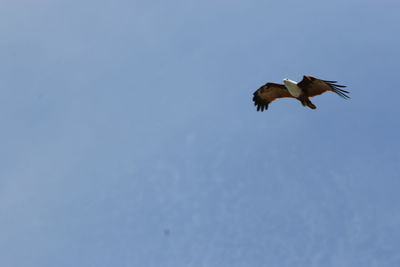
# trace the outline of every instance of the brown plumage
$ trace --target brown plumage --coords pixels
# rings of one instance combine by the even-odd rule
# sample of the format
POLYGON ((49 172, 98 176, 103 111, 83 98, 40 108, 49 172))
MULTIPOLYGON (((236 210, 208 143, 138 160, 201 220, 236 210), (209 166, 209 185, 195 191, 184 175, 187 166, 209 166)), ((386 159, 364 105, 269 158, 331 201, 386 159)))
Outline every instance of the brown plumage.
POLYGON ((257 111, 262 111, 267 110, 270 103, 276 99, 281 98, 288 97, 297 99, 301 102, 303 106, 307 106, 312 109, 316 109, 316 106, 308 99, 321 94, 328 91, 334 92, 343 98, 347 99, 350 97, 346 94, 350 92, 340 89, 346 87, 346 86, 336 84, 336 81, 329 81, 318 79, 314 77, 305 75, 301 82, 297 83, 284 78, 284 84, 271 83, 267 83, 254 92, 253 97, 254 104, 257 108, 257 111))
POLYGON ((271 83, 266 83, 266 84, 262 86, 256 91, 255 91, 253 95, 254 95, 253 100, 256 107, 257 105, 257 111, 263 111, 268 109, 268 105, 273 101, 278 98, 290 97, 293 98, 293 97, 286 88, 283 84, 271 83))

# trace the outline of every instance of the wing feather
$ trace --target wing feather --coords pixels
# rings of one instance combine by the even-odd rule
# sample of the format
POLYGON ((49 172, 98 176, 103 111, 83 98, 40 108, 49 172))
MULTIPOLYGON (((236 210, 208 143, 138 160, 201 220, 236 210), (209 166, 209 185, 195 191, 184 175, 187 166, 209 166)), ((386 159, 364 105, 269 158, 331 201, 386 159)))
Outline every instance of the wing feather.
POLYGON ((263 111, 268 109, 268 105, 273 101, 278 98, 291 97, 293 97, 286 88, 283 84, 270 83, 266 83, 266 84, 262 86, 257 90, 254 92, 253 97, 254 104, 257 108, 257 111, 263 111))
POLYGON ((331 81, 323 80, 310 76, 304 75, 302 81, 298 83, 298 85, 305 93, 308 97, 313 97, 321 94, 327 91, 329 91, 333 92, 346 99, 351 98, 347 95, 349 92, 340 88, 344 88, 347 86, 342 85, 338 85, 336 81, 331 81))

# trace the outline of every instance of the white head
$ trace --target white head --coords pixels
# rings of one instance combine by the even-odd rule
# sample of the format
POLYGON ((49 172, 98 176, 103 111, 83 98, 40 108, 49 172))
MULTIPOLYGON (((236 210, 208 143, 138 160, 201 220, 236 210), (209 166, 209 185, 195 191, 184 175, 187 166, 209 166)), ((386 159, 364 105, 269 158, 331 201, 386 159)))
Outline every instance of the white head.
POLYGON ((301 88, 300 88, 297 86, 297 82, 293 81, 289 79, 285 78, 286 79, 283 79, 284 84, 287 89, 291 95, 295 97, 299 97, 300 96, 302 92, 301 88))
POLYGON ((284 78, 283 81, 285 85, 286 86, 295 85, 298 83, 294 81, 287 78, 284 78))

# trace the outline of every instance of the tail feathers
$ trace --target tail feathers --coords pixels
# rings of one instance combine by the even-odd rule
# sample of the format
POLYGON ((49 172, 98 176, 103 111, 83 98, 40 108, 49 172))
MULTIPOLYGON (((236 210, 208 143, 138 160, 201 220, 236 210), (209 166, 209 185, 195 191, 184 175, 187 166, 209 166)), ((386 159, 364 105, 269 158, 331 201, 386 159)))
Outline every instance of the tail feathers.
POLYGON ((307 98, 303 99, 305 98, 301 99, 300 100, 303 106, 306 106, 312 109, 316 109, 317 107, 307 98))
POLYGON ((318 108, 310 101, 309 102, 308 101, 306 105, 310 108, 313 109, 314 109, 318 108))

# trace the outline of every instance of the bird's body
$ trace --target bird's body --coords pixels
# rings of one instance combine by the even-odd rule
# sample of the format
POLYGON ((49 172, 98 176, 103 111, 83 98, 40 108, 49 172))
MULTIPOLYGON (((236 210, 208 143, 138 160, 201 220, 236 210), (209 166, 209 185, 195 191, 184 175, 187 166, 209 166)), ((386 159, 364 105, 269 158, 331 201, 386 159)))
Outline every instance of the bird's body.
POLYGON ((316 106, 308 99, 321 94, 327 91, 333 92, 346 99, 350 97, 346 94, 350 92, 340 89, 346 87, 346 86, 336 84, 336 81, 329 81, 321 80, 311 76, 303 76, 302 81, 298 82, 293 81, 286 78, 283 80, 284 84, 270 83, 265 84, 255 91, 253 95, 253 100, 256 107, 257 105, 257 111, 263 111, 267 109, 269 104, 273 101, 278 98, 282 98, 286 97, 299 99, 303 106, 307 106, 312 109, 316 109, 316 106))

